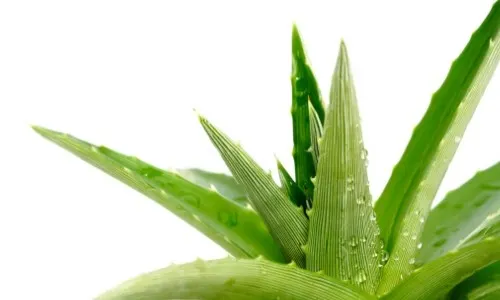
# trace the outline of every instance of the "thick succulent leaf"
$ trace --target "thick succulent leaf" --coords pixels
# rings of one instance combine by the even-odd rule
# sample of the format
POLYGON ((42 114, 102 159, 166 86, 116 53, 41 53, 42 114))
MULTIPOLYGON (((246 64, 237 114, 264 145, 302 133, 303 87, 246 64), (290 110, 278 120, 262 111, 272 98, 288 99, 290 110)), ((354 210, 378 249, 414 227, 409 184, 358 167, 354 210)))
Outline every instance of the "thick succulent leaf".
POLYGON ((305 193, 309 202, 312 198, 314 193, 314 186, 311 180, 315 175, 315 169, 313 160, 313 156, 310 150, 311 146, 311 138, 309 112, 309 103, 317 107, 319 117, 324 113, 316 82, 308 64, 300 36, 296 27, 294 25, 292 36, 292 74, 291 78, 292 90, 292 109, 293 139, 294 145, 293 152, 293 156, 295 164, 295 171, 296 181, 299 186, 305 193))
POLYGON ((316 171, 320 152, 319 147, 319 141, 323 134, 323 126, 320 119, 313 106, 309 105, 310 132, 311 141, 311 145, 310 150, 312 154, 314 166, 316 171))
POLYGON ((294 261, 301 267, 305 267, 305 257, 302 247, 306 242, 308 226, 308 219, 303 215, 302 209, 294 206, 273 180, 271 176, 262 170, 254 160, 238 145, 232 141, 223 133, 201 116, 200 121, 212 142, 218 150, 230 170, 237 181, 242 185, 249 196, 250 202, 260 215, 268 227, 272 235, 281 246, 283 252, 287 258, 294 261))
POLYGON ((292 203, 293 203, 297 206, 305 206, 306 197, 305 195, 298 185, 291 176, 285 168, 280 161, 277 161, 278 171, 281 184, 286 194, 292 203))
POLYGON ((234 178, 228 175, 221 173, 214 173, 199 169, 195 168, 188 169, 178 169, 177 171, 181 176, 194 183, 206 188, 214 189, 222 195, 228 199, 232 200, 244 206, 250 205, 249 204, 248 198, 244 189, 240 184, 238 184, 234 178))
POLYGON ((473 178, 457 189, 451 192, 441 201, 437 207, 432 210, 425 224, 421 241, 421 249, 418 254, 417 264, 419 265, 435 259, 451 250, 456 249, 462 245, 469 239, 484 228, 490 220, 500 213, 500 163, 478 173, 473 178))
POLYGON ((263 260, 237 260, 224 259, 204 262, 199 260, 192 263, 176 266, 172 266, 143 275, 122 284, 98 297, 97 300, 142 300, 193 299, 216 300, 222 299, 275 300, 308 300, 312 299, 351 300, 375 299, 375 297, 367 294, 343 282, 319 274, 315 274, 299 268, 294 265, 285 265, 273 263, 263 260))
MULTIPOLYGON (((297 70, 304 79, 301 83, 305 83, 304 84, 307 88, 307 93, 309 97, 309 100, 317 113, 322 125, 324 123, 325 117, 325 110, 321 94, 315 77, 313 73, 312 69, 307 60, 307 56, 305 52, 303 44, 297 27, 294 24, 292 35, 292 57, 294 66, 301 69, 297 70)), ((302 87, 301 90, 305 90, 302 87)))
POLYGON ((381 298, 385 300, 416 300, 441 299, 454 287, 477 271, 499 260, 500 260, 500 239, 488 239, 478 243, 447 254, 429 263, 418 269, 414 270, 412 274, 405 279, 396 280, 398 285, 387 295, 381 298))
POLYGON ((243 258, 253 258, 261 255, 271 260, 282 262, 286 261, 277 245, 261 219, 254 211, 227 199, 215 192, 196 185, 176 174, 156 168, 134 157, 126 156, 105 147, 99 147, 65 134, 38 127, 34 127, 36 131, 44 137, 76 155, 82 159, 140 192, 152 199, 200 231, 224 248, 232 255, 243 258))
POLYGON ((449 299, 466 300, 488 300, 486 299, 496 300, 500 299, 500 262, 496 262, 477 272, 472 276, 461 283, 450 293, 449 299))
POLYGON ((385 267, 380 287, 381 291, 387 291, 394 287, 395 278, 403 277, 415 267, 407 262, 415 257, 423 227, 422 218, 426 218, 439 186, 469 121, 500 59, 500 43, 498 39, 500 24, 500 3, 497 2, 486 19, 472 37, 460 56, 455 60, 442 86, 433 96, 429 108, 421 121, 414 131, 411 139, 401 159, 394 169, 389 181, 376 205, 376 210, 383 238, 391 257, 385 267))
POLYGON ((321 151, 318 167, 314 199, 314 206, 310 215, 310 227, 307 257, 307 268, 313 271, 323 271, 328 275, 351 282, 370 292, 374 292, 377 287, 381 268, 379 267, 380 251, 379 229, 375 219, 369 189, 366 167, 366 154, 363 145, 359 113, 345 45, 341 43, 337 65, 333 78, 330 102, 325 123, 324 135, 319 147, 321 151))

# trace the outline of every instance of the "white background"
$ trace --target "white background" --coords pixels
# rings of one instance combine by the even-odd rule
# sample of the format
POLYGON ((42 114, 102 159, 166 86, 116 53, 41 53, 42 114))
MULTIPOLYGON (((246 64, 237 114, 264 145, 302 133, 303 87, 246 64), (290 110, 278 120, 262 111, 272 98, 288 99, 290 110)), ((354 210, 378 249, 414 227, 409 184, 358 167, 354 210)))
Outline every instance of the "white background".
MULTIPOLYGON (((39 137, 29 128, 29 124, 38 124, 134 155, 161 167, 200 167, 216 171, 227 171, 223 163, 198 124, 192 109, 196 109, 242 144, 265 169, 274 169, 274 153, 292 170, 292 148, 290 108, 291 28, 293 20, 298 24, 312 65, 326 98, 340 38, 344 38, 348 47, 357 87, 366 145, 369 151, 372 193, 378 196, 404 148, 413 129, 426 109, 432 93, 439 87, 450 65, 491 8, 493 0, 387 1, 291 1, 287 4, 268 1, 159 1, 123 1, 2 1, 0 8, 0 299, 89 299, 118 283, 137 274, 166 266, 170 263, 226 256, 224 251, 155 203, 39 137)), ((437 199, 481 169, 490 166, 500 158, 499 127, 500 77, 496 73, 467 131, 437 199)))

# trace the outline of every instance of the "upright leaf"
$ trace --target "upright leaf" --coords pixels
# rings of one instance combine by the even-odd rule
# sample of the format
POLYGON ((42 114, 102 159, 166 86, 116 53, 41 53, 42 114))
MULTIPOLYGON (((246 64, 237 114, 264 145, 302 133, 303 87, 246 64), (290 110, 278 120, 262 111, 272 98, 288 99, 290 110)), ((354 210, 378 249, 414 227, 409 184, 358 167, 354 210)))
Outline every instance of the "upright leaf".
POLYGON ((292 203, 293 203, 297 206, 305 206, 306 196, 281 163, 280 161, 277 161, 278 171, 281 184, 292 203))
POLYGON ((292 36, 292 74, 291 78, 292 90, 292 107, 293 137, 294 144, 293 155, 295 166, 295 170, 296 180, 299 186, 305 193, 310 203, 314 193, 314 186, 310 179, 315 176, 315 170, 312 153, 310 152, 311 144, 310 124, 309 113, 309 101, 313 105, 321 118, 324 114, 322 104, 317 87, 316 81, 307 63, 305 54, 300 36, 296 27, 294 25, 292 36))
POLYGON ((380 299, 387 300, 414 300, 441 299, 455 286, 463 280, 467 278, 477 271, 500 259, 500 239, 489 239, 476 244, 450 253, 431 262, 416 270, 402 282, 399 279, 400 284, 396 287, 387 295, 380 299))
POLYGON ((305 80, 300 82, 303 83, 307 90, 307 94, 309 95, 309 99, 321 122, 323 125, 325 118, 325 110, 321 94, 315 77, 311 67, 308 62, 301 38, 298 29, 294 24, 292 32, 292 57, 294 66, 301 69, 297 70, 304 79, 305 80))
POLYGON ((206 188, 214 189, 222 195, 228 199, 232 200, 246 207, 249 204, 246 193, 241 185, 237 183, 235 179, 228 175, 220 173, 214 173, 199 169, 192 168, 190 169, 178 169, 177 171, 181 176, 194 183, 206 188))
POLYGON ((249 197, 249 200, 267 225, 271 233, 277 242, 281 245, 283 252, 287 258, 294 261, 301 267, 305 267, 305 257, 302 248, 307 239, 308 221, 303 214, 301 209, 296 207, 291 203, 269 175, 265 173, 249 155, 243 151, 241 147, 233 142, 224 134, 202 117, 200 117, 200 121, 212 142, 216 147, 237 181, 243 185, 249 197))
POLYGON ((261 255, 271 260, 282 262, 286 262, 278 246, 274 241, 263 222, 255 212, 227 199, 215 192, 196 185, 173 173, 156 168, 134 157, 126 156, 105 147, 98 147, 68 135, 35 126, 36 131, 44 137, 58 145, 152 199, 206 235, 236 257, 248 258, 257 257, 261 255))
POLYGON ((319 147, 319 141, 323 133, 322 123, 312 105, 309 105, 310 132, 311 141, 311 145, 310 150, 312 154, 314 167, 316 171, 320 152, 319 147))
POLYGON ((139 300, 198 299, 211 300, 228 299, 249 300, 262 299, 303 300, 318 299, 341 300, 375 300, 376 298, 361 291, 343 282, 288 265, 281 265, 262 260, 237 260, 223 259, 208 262, 200 261, 177 266, 172 266, 143 275, 122 284, 98 297, 96 300, 139 300))
POLYGON ((448 252, 458 248, 462 245, 475 234, 482 230, 494 216, 500 214, 500 163, 476 174, 473 178, 457 189, 451 192, 440 202, 438 206, 431 211, 427 220, 425 223, 421 241, 421 249, 418 254, 417 264, 422 264, 431 261, 448 252))
POLYGON ((382 235, 391 256, 385 268, 379 291, 385 293, 394 287, 397 278, 406 276, 415 267, 409 261, 415 259, 417 248, 423 228, 422 218, 427 217, 433 199, 469 121, 500 59, 500 45, 498 38, 500 23, 500 3, 496 2, 487 18, 473 35, 462 53, 454 62, 442 86, 433 96, 429 108, 421 121, 414 131, 411 139, 401 159, 394 169, 389 181, 375 207, 379 219, 382 235))
POLYGON ((450 295, 449 299, 464 300, 496 300, 500 299, 500 261, 488 266, 475 273, 475 274, 454 288, 450 295))
POLYGON ((313 211, 310 217, 310 230, 308 244, 309 250, 306 254, 307 258, 307 268, 313 271, 323 270, 326 274, 342 280, 347 280, 372 293, 376 290, 380 273, 379 262, 379 230, 374 215, 368 183, 365 156, 365 150, 363 146, 359 115, 352 77, 350 73, 347 51, 343 42, 340 48, 337 64, 333 78, 329 106, 325 123, 323 138, 320 145, 321 154, 319 159, 313 211))

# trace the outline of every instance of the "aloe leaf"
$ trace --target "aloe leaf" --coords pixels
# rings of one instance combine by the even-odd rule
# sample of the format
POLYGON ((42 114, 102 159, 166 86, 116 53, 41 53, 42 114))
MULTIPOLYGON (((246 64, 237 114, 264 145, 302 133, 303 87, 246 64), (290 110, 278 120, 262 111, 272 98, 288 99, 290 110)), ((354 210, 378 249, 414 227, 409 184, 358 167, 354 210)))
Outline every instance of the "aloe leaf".
POLYGON ((414 270, 412 274, 405 279, 398 280, 398 285, 387 295, 381 298, 384 300, 402 300, 407 299, 416 300, 439 299, 444 296, 455 286, 479 270, 499 260, 500 260, 500 239, 487 239, 478 243, 447 254, 429 263, 418 269, 414 270))
POLYGON ((381 292, 387 292, 393 287, 397 278, 405 276, 415 267, 407 262, 415 257, 423 227, 422 219, 427 217, 434 197, 468 123, 500 59, 500 45, 498 38, 500 23, 500 3, 496 2, 487 18, 473 35, 462 53, 454 62, 442 86, 433 96, 429 108, 421 121, 414 131, 411 139, 401 159, 394 169, 390 179, 375 207, 382 233, 382 237, 391 256, 385 268, 380 287, 381 292))
POLYGON ((195 168, 189 169, 178 169, 177 171, 181 176, 194 183, 206 188, 214 189, 222 195, 228 199, 232 200, 244 206, 250 205, 249 204, 246 193, 243 187, 239 184, 238 184, 234 178, 228 175, 221 173, 215 173, 195 168))
POLYGON ((496 262, 480 270, 454 288, 450 295, 449 299, 466 300, 489 300, 487 299, 495 300, 500 299, 500 262, 496 262))
POLYGON ((293 265, 282 265, 263 260, 240 260, 223 259, 212 261, 203 261, 199 260, 192 263, 164 268, 138 277, 122 284, 98 297, 97 300, 138 300, 199 299, 209 300, 230 299, 252 300, 257 299, 307 300, 311 299, 350 300, 370 300, 375 298, 343 282, 319 274, 315 274, 299 268, 293 265))
POLYGON ((323 116, 324 112, 317 88, 316 82, 308 64, 300 36, 296 27, 294 25, 292 36, 292 74, 291 78, 292 90, 292 109, 293 139, 294 145, 293 152, 293 156, 295 164, 295 171, 296 181, 299 186, 306 194, 308 201, 312 200, 314 192, 314 186, 310 179, 315 176, 315 170, 312 153, 310 152, 311 144, 310 122, 309 115, 309 102, 313 105, 318 112, 318 116, 323 116))
POLYGON ((449 251, 456 249, 477 233, 481 231, 494 216, 500 214, 500 163, 478 173, 473 178, 457 189, 449 193, 430 213, 423 230, 421 242, 421 249, 418 254, 417 264, 422 264, 435 259, 449 251))
POLYGON ((254 160, 238 145, 204 118, 200 116, 200 122, 214 145, 218 150, 230 170, 237 181, 242 185, 249 196, 250 202, 260 215, 266 224, 274 238, 281 246, 283 252, 287 258, 294 261, 301 267, 305 267, 305 257, 302 247, 305 243, 307 238, 308 222, 307 218, 303 214, 302 209, 294 206, 273 180, 271 176, 262 170, 254 160))
POLYGON ((162 170, 152 166, 134 157, 126 156, 105 147, 99 147, 65 134, 34 126, 36 132, 51 141, 152 199, 194 227, 221 246, 234 256, 244 258, 253 258, 261 255, 271 260, 282 262, 286 261, 261 219, 255 212, 223 197, 222 195, 194 184, 174 173, 162 170))
POLYGON ((310 150, 312 154, 314 167, 316 171, 320 152, 319 147, 319 140, 323 134, 323 130, 321 121, 313 106, 309 104, 309 111, 310 129, 311 145, 310 150))
POLYGON ((296 71, 299 71, 304 80, 299 83, 304 83, 304 88, 300 89, 302 90, 307 89, 307 94, 312 105, 315 111, 316 111, 321 122, 323 125, 325 118, 325 110, 323 102, 319 88, 315 77, 311 67, 308 63, 302 40, 299 33, 298 28, 294 24, 292 32, 292 53, 293 63, 297 68, 301 68, 296 71))
POLYGON ((320 144, 320 154, 314 199, 314 206, 310 215, 310 227, 307 257, 307 268, 313 271, 323 271, 328 275, 343 280, 350 281, 367 291, 374 292, 377 287, 380 271, 379 265, 380 251, 379 229, 374 215, 369 188, 365 160, 366 151, 363 147, 359 113, 354 88, 353 80, 350 73, 347 51, 342 41, 332 83, 330 102, 324 128, 324 134, 320 144))
POLYGON ((297 184, 279 160, 277 162, 278 170, 280 181, 285 192, 289 198, 291 202, 297 206, 305 206, 306 197, 305 195, 297 184))

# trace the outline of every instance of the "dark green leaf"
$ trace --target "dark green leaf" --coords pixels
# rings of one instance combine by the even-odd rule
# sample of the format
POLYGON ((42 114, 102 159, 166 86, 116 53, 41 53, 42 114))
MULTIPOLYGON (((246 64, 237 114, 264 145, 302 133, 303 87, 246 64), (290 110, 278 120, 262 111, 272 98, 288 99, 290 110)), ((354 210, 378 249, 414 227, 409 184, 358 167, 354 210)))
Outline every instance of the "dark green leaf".
POLYGON ((278 171, 281 184, 289 198, 296 206, 305 206, 306 197, 300 188, 287 171, 280 161, 277 161, 278 171))
POLYGON ((472 276, 461 283, 451 292, 449 299, 464 300, 496 300, 500 299, 500 262, 496 262, 477 272, 472 276))
POLYGON ((299 186, 305 193, 309 201, 313 198, 314 190, 314 186, 311 181, 315 174, 315 168, 313 160, 313 156, 310 150, 311 146, 310 120, 309 117, 309 101, 314 106, 320 118, 324 116, 324 111, 317 87, 316 81, 308 64, 300 36, 296 27, 294 25, 292 36, 292 74, 291 78, 292 90, 292 107, 293 137, 294 145, 293 152, 293 156, 295 164, 295 171, 296 181, 299 186))

